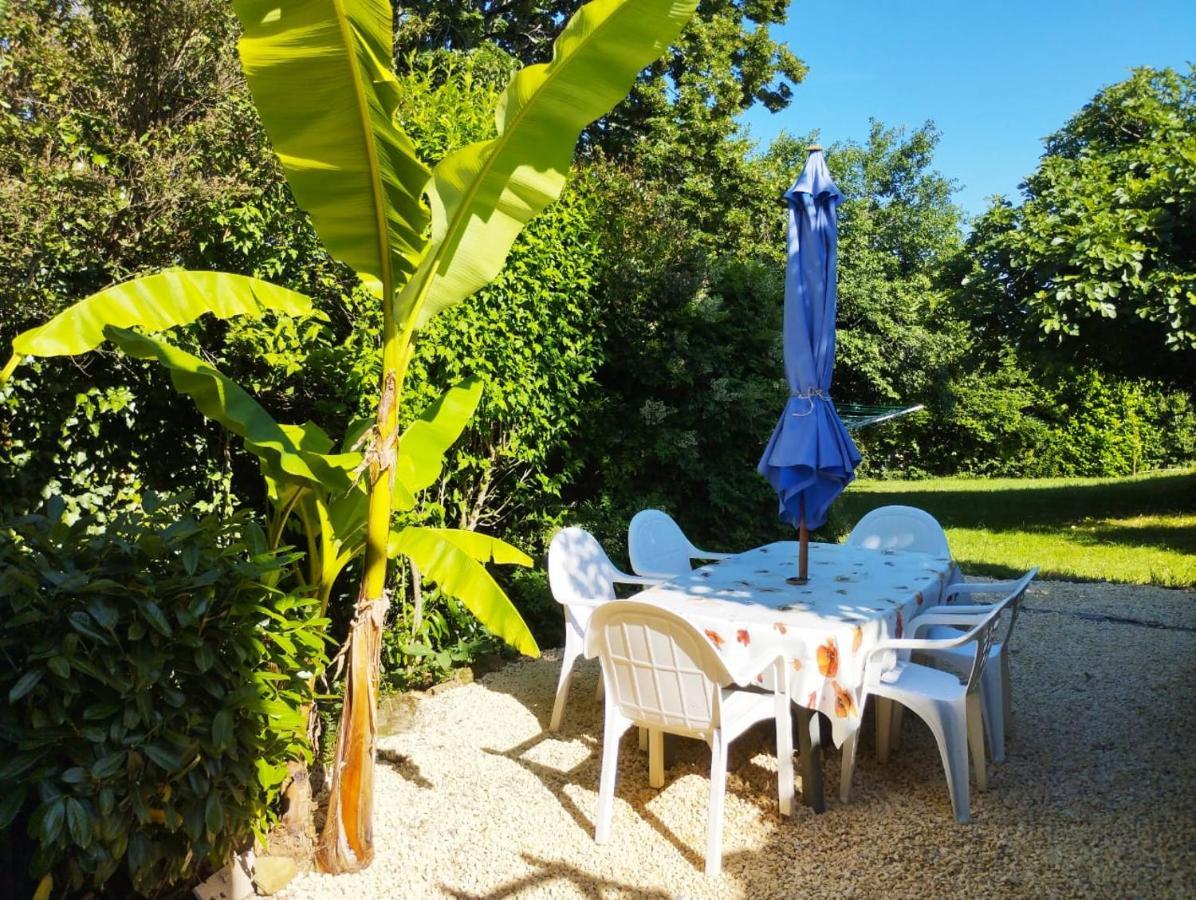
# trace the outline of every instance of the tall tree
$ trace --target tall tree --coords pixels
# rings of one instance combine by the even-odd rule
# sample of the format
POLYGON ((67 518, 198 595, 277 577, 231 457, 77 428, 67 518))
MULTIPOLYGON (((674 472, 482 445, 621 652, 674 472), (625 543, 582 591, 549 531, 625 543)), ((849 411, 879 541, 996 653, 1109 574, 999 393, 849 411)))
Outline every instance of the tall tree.
POLYGON ((1039 342, 1078 359, 1094 360, 1125 374, 1166 378, 1191 385, 1196 361, 1196 65, 1185 72, 1139 68, 1126 80, 1103 90, 1048 140, 1038 169, 1024 184, 1021 204, 999 200, 977 222, 959 273, 961 311, 994 338, 1018 339, 1028 346, 1039 342))
MULTIPOLYGON (((793 87, 803 79, 808 68, 787 46, 772 39, 769 28, 787 22, 789 0, 700 0, 697 14, 668 53, 645 70, 625 101, 587 131, 588 142, 623 158, 672 132, 673 141, 709 151, 735 130, 734 117, 759 102, 775 113, 790 105, 793 87)), ((525 62, 544 62, 551 56, 552 42, 573 6, 571 0, 413 0, 398 5, 396 44, 401 59, 406 50, 448 49, 465 52, 487 43, 496 44, 525 62)))

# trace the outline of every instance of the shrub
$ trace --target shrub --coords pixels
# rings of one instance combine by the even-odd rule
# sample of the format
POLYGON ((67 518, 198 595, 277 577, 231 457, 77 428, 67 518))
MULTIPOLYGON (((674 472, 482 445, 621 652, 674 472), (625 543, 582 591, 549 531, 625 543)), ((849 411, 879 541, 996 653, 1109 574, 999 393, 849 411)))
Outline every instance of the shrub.
POLYGON ((176 883, 207 863, 218 864, 267 827, 288 760, 307 758, 305 706, 311 701, 310 677, 324 662, 324 620, 314 618, 314 601, 270 587, 293 557, 265 550, 265 535, 245 512, 224 519, 192 516, 183 500, 150 500, 100 526, 88 516, 67 524, 60 501, 47 514, 23 517, 0 527, 0 770, 0 825, 13 843, 26 833, 34 848, 28 870, 35 880, 49 873, 59 888, 111 885, 148 893, 176 883))

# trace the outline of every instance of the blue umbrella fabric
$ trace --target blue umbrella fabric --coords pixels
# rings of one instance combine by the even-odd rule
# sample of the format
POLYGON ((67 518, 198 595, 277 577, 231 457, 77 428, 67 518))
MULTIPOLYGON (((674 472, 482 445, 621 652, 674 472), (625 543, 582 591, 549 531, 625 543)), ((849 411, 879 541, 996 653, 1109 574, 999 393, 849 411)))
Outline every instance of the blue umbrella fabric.
POLYGON ((790 396, 757 468, 778 493, 780 517, 796 528, 802 519, 809 530, 824 525, 831 503, 852 480, 861 456, 835 410, 830 396, 835 350, 838 207, 844 196, 834 184, 821 150, 812 149, 800 177, 784 196, 789 208, 788 258, 786 272, 783 329, 784 361, 790 396))

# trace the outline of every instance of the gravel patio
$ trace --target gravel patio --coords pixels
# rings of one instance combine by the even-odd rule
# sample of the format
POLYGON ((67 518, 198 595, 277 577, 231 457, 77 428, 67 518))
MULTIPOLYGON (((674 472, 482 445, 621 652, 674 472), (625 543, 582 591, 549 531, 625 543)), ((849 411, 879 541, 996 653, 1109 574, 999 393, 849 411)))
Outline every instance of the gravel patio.
POLYGON ((637 753, 634 729, 623 741, 611 844, 599 846, 592 841, 603 715, 595 697, 596 662, 580 667, 561 732, 545 733, 558 673, 556 656, 512 664, 478 681, 418 698, 412 722, 382 740, 375 821, 378 855, 368 871, 344 876, 300 875, 282 895, 289 898, 552 897, 1022 896, 1196 896, 1196 592, 1116 585, 1043 582, 1031 587, 1013 642, 1014 723, 1005 764, 990 767, 990 792, 972 795, 973 824, 955 824, 938 753, 926 726, 906 715, 901 748, 884 767, 874 761, 870 715, 849 804, 837 800, 838 753, 826 753, 829 811, 819 817, 800 804, 790 820, 777 816, 770 726, 757 727, 731 746, 724 840, 724 874, 712 880, 702 876, 709 756, 703 744, 679 740, 662 791, 648 787, 646 754, 637 753))

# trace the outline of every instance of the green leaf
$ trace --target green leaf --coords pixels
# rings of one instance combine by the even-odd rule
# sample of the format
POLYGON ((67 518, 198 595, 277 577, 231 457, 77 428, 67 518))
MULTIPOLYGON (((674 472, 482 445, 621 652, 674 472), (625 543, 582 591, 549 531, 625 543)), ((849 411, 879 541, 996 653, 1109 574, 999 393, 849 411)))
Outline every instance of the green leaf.
POLYGON ((85 848, 90 845, 92 836, 91 819, 83 805, 76 799, 72 797, 66 797, 66 817, 69 833, 74 843, 81 848, 85 848))
POLYGON ((68 659, 62 656, 57 656, 50 658, 47 662, 47 666, 51 672, 61 678, 69 678, 70 674, 70 663, 68 659))
MULTIPOLYGON (((458 544, 460 533, 444 529, 410 526, 391 536, 389 547, 391 555, 404 554, 413 560, 427 578, 437 584, 442 591, 458 599, 493 633, 523 653, 534 657, 539 655, 539 649, 526 624, 509 599, 483 566, 458 544)), ((470 544, 470 550, 477 551, 481 545, 470 544)))
POLYGON ((8 696, 9 703, 14 703, 19 700, 33 690, 41 680, 45 673, 45 669, 39 668, 27 670, 10 690, 8 696))
POLYGON ((104 333, 123 351, 137 358, 154 359, 167 368, 176 389, 191 398, 202 413, 242 438, 247 449, 287 475, 310 483, 348 486, 348 478, 343 470, 330 465, 317 454, 302 451, 280 425, 245 391, 213 367, 194 356, 157 339, 119 328, 107 327, 104 333))
POLYGON ((141 611, 151 626, 165 637, 171 637, 173 630, 161 609, 153 600, 146 600, 139 604, 141 611))
POLYGON ((432 212, 431 247, 397 302, 396 321, 422 325, 438 312, 466 298, 498 275, 517 236, 526 223, 560 195, 580 132, 622 100, 643 68, 660 57, 695 11, 698 0, 592 0, 574 15, 555 42, 552 62, 523 68, 512 80, 495 111, 499 135, 492 140, 468 145, 445 158, 435 167, 429 189, 432 212))
POLYGON ((393 123, 399 90, 392 70, 392 8, 389 0, 235 0, 233 6, 244 28, 238 51, 257 108, 298 204, 307 211, 325 247, 366 281, 393 291, 409 279, 424 248, 427 214, 421 200, 429 175, 406 135, 393 123))
POLYGON ((202 673, 206 672, 215 664, 216 658, 214 650, 208 644, 204 644, 195 650, 194 657, 197 669, 202 673))
POLYGON ((117 774, 125 765, 126 755, 125 751, 121 750, 106 755, 98 760, 92 765, 91 773, 94 778, 101 779, 109 778, 117 774))
POLYGON ((217 790, 211 790, 208 795, 205 805, 205 823, 210 834, 219 834, 224 825, 224 812, 217 790))
POLYGON ((446 452, 458 438, 473 415, 482 396, 483 383, 475 376, 450 388, 409 426, 401 436, 397 458, 394 506, 399 509, 411 509, 415 504, 415 494, 435 482, 441 473, 446 452))
POLYGON ((66 813, 66 797, 59 797, 43 807, 43 812, 38 829, 38 836, 42 844, 54 844, 62 834, 66 813))
MULTIPOLYGON (((72 627, 77 631, 104 645, 109 645, 111 642, 105 634, 94 627, 92 618, 86 613, 82 611, 76 611, 68 614, 67 618, 72 627)), ((75 664, 78 665, 78 659, 75 664)))
POLYGON ((304 295, 246 276, 204 271, 169 270, 157 274, 133 279, 98 292, 73 305, 44 324, 18 335, 13 341, 13 356, 0 374, 0 382, 5 381, 24 356, 46 357, 81 354, 96 348, 106 339, 103 330, 106 325, 121 327, 137 326, 146 331, 153 332, 188 323, 207 313, 223 318, 245 315, 260 317, 267 309, 297 316, 312 315, 311 300, 304 295))
POLYGON ((143 751, 146 756, 165 771, 171 774, 178 772, 182 767, 182 762, 177 753, 159 744, 152 744, 144 746, 143 751))
POLYGON ((211 730, 212 740, 217 748, 224 749, 232 747, 234 734, 232 716, 230 710, 222 709, 213 716, 211 730))

